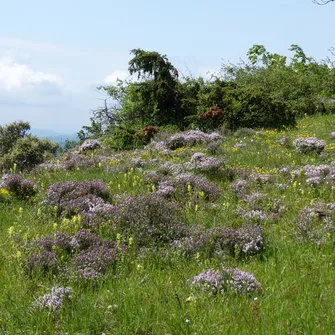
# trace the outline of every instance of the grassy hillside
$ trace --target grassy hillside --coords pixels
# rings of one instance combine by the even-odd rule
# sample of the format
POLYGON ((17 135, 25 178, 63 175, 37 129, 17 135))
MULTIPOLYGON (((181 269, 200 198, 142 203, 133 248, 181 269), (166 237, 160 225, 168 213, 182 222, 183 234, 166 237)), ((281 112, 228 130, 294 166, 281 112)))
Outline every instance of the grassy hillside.
POLYGON ((113 153, 103 149, 79 154, 69 154, 20 177, 36 183, 4 180, 0 192, 0 334, 333 334, 335 330, 335 226, 334 222, 335 208, 335 140, 330 137, 335 128, 335 115, 309 117, 300 120, 296 129, 279 132, 275 131, 242 129, 235 133, 207 136, 197 133, 171 138, 161 135, 162 142, 153 143, 145 150, 113 153), (301 137, 315 137, 326 142, 325 148, 316 152, 303 153, 296 150, 293 141, 301 137))

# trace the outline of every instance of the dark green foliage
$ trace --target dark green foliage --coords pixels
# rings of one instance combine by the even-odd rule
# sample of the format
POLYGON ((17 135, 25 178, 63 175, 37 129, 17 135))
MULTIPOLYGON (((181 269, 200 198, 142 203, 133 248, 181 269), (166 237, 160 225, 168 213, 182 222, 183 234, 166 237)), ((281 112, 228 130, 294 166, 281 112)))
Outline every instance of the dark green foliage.
POLYGON ((0 128, 0 169, 8 171, 15 166, 18 170, 29 169, 36 165, 41 163, 55 155, 59 147, 59 145, 47 139, 39 139, 36 137, 25 133, 30 129, 29 123, 20 121, 1 127, 0 128))
POLYGON ((294 53, 289 62, 286 56, 268 52, 263 45, 254 45, 248 52, 248 61, 237 65, 224 63, 219 73, 206 82, 203 78, 178 78, 178 71, 169 61, 165 55, 140 49, 131 50, 133 57, 129 63, 129 74, 137 76, 137 81, 120 81, 114 86, 101 87, 115 103, 111 108, 105 99, 105 106, 95 110, 91 126, 83 128, 79 135, 82 140, 88 137, 107 137, 106 144, 118 149, 130 149, 147 144, 151 137, 145 136, 142 130, 149 126, 158 127, 174 126, 181 130, 198 128, 204 131, 210 131, 224 127, 233 130, 243 127, 262 128, 279 128, 295 126, 297 117, 319 113, 333 113, 335 109, 335 70, 330 59, 319 62, 307 56, 298 45, 292 45, 289 50, 294 53))
POLYGON ((15 143, 18 139, 23 138, 30 129, 30 124, 27 122, 20 121, 16 121, 8 125, 0 126, 0 153, 2 154, 6 154, 11 150, 15 143))

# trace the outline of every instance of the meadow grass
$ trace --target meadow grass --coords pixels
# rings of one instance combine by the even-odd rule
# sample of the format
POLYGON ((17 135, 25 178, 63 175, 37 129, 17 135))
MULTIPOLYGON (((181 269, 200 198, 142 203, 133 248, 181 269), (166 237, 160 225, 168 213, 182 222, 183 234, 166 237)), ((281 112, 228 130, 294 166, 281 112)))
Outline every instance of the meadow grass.
MULTIPOLYGON (((32 240, 63 232, 72 236, 82 228, 75 215, 58 214, 56 209, 44 203, 46 191, 54 182, 101 180, 109 187, 113 196, 112 205, 124 205, 129 197, 153 193, 158 187, 153 181, 147 180, 147 171, 156 169, 167 161, 184 166, 195 152, 206 152, 206 147, 200 144, 164 153, 154 151, 124 152, 121 158, 111 158, 105 163, 95 166, 75 168, 74 170, 53 172, 47 170, 28 173, 22 177, 36 181, 39 191, 34 197, 21 198, 3 191, 0 195, 0 334, 333 334, 335 330, 335 273, 334 230, 325 232, 320 243, 301 235, 298 227, 300 211, 306 206, 312 206, 320 202, 335 203, 334 186, 326 183, 315 186, 308 184, 304 172, 294 173, 306 165, 330 164, 335 158, 334 148, 335 140, 330 139, 330 133, 335 130, 335 115, 308 117, 300 120, 296 129, 230 135, 225 138, 214 157, 224 159, 225 167, 216 173, 205 174, 206 178, 221 188, 222 193, 218 200, 207 201, 204 196, 192 188, 172 196, 179 206, 178 219, 188 227, 202 227, 206 232, 215 227, 238 228, 246 224, 262 226, 266 243, 263 251, 252 256, 243 256, 237 249, 232 253, 221 250, 212 251, 206 248, 187 254, 173 248, 170 243, 160 245, 150 241, 145 243, 136 239, 136 228, 130 224, 127 229, 108 220, 90 231, 114 244, 119 251, 117 261, 97 279, 84 280, 65 269, 73 267, 72 256, 62 254, 57 261, 62 267, 55 272, 28 272, 25 266, 32 240), (262 291, 240 294, 230 291, 214 294, 210 291, 197 289, 192 283, 194 276, 209 269, 220 269, 224 268, 238 268, 253 274, 262 285, 262 291), (55 285, 73 288, 72 298, 64 302, 60 311, 36 308, 33 301, 49 292, 55 285), (254 208, 233 191, 232 184, 239 179, 250 179, 252 174, 271 175, 271 182, 251 182, 247 194, 263 193, 264 199, 254 208), (324 153, 305 155, 296 152, 292 143, 295 138, 314 136, 327 142, 324 153), (246 215, 251 208, 277 214, 263 218, 251 218, 246 215), (134 157, 144 159, 144 167, 132 167, 128 162, 134 157), (288 137, 290 145, 283 146, 276 142, 284 136, 288 137), (280 200, 283 209, 277 213, 274 209, 275 200, 280 200), (283 167, 289 167, 288 174, 278 172, 283 167), (159 163, 151 163, 152 158, 157 158, 159 163)), ((137 210, 145 222, 146 208, 137 210)), ((334 225, 332 212, 329 224, 334 225)), ((316 224, 322 227, 322 220, 316 224)))

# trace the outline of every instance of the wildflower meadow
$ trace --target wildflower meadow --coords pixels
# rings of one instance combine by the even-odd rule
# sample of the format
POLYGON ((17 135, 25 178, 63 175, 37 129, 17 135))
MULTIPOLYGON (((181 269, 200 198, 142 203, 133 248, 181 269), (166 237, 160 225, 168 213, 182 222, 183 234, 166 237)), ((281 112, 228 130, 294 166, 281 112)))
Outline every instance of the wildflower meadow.
POLYGON ((334 334, 335 330, 335 139, 335 115, 316 115, 298 118, 296 128, 276 130, 244 128, 227 133, 222 129, 206 133, 199 130, 187 131, 163 136, 158 132, 147 146, 134 150, 114 151, 105 147, 103 142, 91 140, 72 150, 21 173, 14 167, 2 177, 0 183, 0 334, 292 334, 334 334))

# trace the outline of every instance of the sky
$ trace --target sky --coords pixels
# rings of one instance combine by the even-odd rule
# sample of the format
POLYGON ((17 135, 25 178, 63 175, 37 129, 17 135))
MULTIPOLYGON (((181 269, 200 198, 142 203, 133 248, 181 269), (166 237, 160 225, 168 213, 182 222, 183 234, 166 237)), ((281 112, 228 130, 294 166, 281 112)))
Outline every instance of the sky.
POLYGON ((238 63, 242 59, 246 59, 247 50, 255 44, 263 44, 268 51, 290 56, 289 48, 291 44, 300 45, 307 55, 321 61, 330 55, 328 49, 335 45, 335 2, 324 6, 313 4, 312 0, 191 0, 117 0, 59 0, 55 1, 28 0, 1 0, 0 21, 0 126, 18 120, 29 121, 32 128, 49 129, 63 134, 77 132, 85 125, 89 125, 93 110, 102 105, 106 97, 95 88, 102 85, 113 85, 118 77, 125 80, 132 49, 139 48, 150 51, 156 51, 167 56, 171 63, 185 76, 190 74, 194 77, 218 70, 224 62, 238 63))

